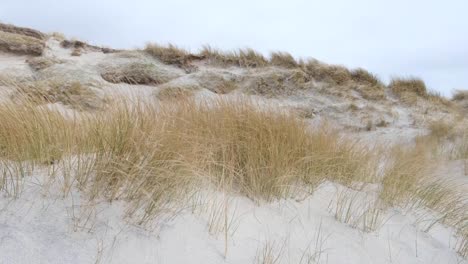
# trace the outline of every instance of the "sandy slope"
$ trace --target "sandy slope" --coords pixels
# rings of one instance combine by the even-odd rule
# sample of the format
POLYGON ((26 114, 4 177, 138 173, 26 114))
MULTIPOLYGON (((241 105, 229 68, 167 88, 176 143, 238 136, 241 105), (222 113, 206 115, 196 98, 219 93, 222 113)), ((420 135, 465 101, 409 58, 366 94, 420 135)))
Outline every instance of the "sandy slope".
MULTIPOLYGON (((279 263, 468 263, 455 253, 454 248, 457 242, 452 229, 436 224, 430 231, 424 232, 428 222, 436 217, 429 212, 410 214, 403 209, 393 209, 381 213, 379 230, 371 232, 364 232, 336 220, 334 214, 337 195, 344 192, 353 193, 362 200, 356 206, 356 213, 374 199, 372 190, 357 192, 333 183, 325 183, 311 196, 268 204, 257 205, 245 198, 225 195, 214 191, 207 191, 198 199, 203 203, 194 210, 187 209, 173 219, 160 222, 156 230, 143 229, 126 222, 124 215, 124 204, 103 202, 95 206, 87 206, 77 193, 65 198, 49 192, 38 185, 41 181, 41 175, 32 175, 22 195, 17 200, 6 197, 0 198, 0 263, 11 264, 36 263, 261 263, 262 253, 270 251, 274 256, 279 255, 279 263), (229 224, 227 241, 223 227, 226 220, 229 224)), ((233 77, 259 73, 255 71, 235 68, 219 69, 201 66, 198 72, 184 73, 181 69, 163 64, 145 55, 139 54, 125 58, 118 54, 106 54, 90 51, 79 57, 72 57, 69 50, 62 48, 56 40, 50 39, 45 56, 60 58, 63 62, 35 74, 25 62, 26 57, 0 53, 0 73, 30 76, 34 74, 37 79, 59 76, 92 84, 102 96, 120 94, 142 98, 154 97, 164 85, 200 85, 202 89, 197 92, 199 98, 219 96, 203 87, 202 75, 207 73, 233 77), (176 77, 168 83, 159 86, 116 84, 107 83, 99 74, 105 68, 129 61, 150 62, 176 77)), ((412 109, 390 98, 383 103, 368 101, 357 96, 351 101, 358 108, 353 112, 349 110, 350 104, 349 98, 342 98, 315 90, 298 94, 271 98, 253 97, 293 109, 305 109, 312 113, 311 125, 317 120, 326 119, 340 127, 347 128, 350 134, 370 144, 381 142, 396 143, 409 142, 418 134, 426 133, 425 125, 428 120, 446 117, 446 113, 434 111, 427 115, 424 110, 412 109), (369 120, 375 123, 384 119, 389 125, 368 131, 364 129, 369 120)), ((439 170, 438 175, 451 175, 465 185, 466 177, 461 173, 462 163, 455 163, 439 170)))
MULTIPOLYGON (((402 209, 383 212, 379 220, 380 228, 376 231, 367 233, 337 221, 333 215, 336 195, 345 192, 355 192, 333 183, 323 183, 314 194, 305 198, 258 205, 245 198, 225 195, 217 192, 207 192, 197 198, 198 205, 194 211, 187 209, 173 219, 159 222, 157 229, 149 230, 130 225, 123 220, 124 205, 103 202, 93 209, 82 203, 78 194, 66 199, 49 194, 44 196, 44 190, 31 182, 19 200, 1 199, 0 240, 1 263, 96 263, 176 263, 260 263, 264 250, 270 250, 274 257, 280 256, 278 263, 467 263, 453 251, 456 241, 450 229, 439 225, 434 226, 429 232, 424 232, 428 215, 406 215, 402 209), (224 229, 224 208, 227 208, 228 233, 227 240, 227 254, 225 257, 226 243, 224 229), (214 212, 219 210, 220 214, 213 217, 214 212)), ((365 205, 373 197, 363 192, 356 192, 361 201, 356 210, 365 205)), ((31 177, 33 181, 40 182, 39 178, 31 177)))

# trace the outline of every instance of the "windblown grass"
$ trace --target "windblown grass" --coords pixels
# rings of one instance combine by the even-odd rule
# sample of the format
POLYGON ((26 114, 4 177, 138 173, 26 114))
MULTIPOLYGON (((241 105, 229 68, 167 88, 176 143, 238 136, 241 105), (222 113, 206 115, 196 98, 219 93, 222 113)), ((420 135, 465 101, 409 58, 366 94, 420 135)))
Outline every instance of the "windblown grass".
MULTIPOLYGON (((386 156, 386 166, 380 168, 380 152, 341 135, 325 124, 311 129, 306 121, 272 105, 260 104, 245 98, 201 101, 187 99, 164 102, 133 102, 126 99, 115 99, 109 109, 91 114, 81 114, 73 118, 65 117, 59 112, 38 106, 30 101, 0 103, 0 139, 2 170, 0 185, 8 194, 20 194, 22 180, 36 167, 48 164, 58 167, 63 173, 51 177, 50 181, 61 180, 64 192, 76 186, 90 199, 122 200, 127 204, 127 214, 139 224, 145 224, 162 215, 181 207, 197 189, 209 186, 244 195, 252 199, 269 201, 294 195, 298 189, 311 191, 323 181, 337 182, 351 189, 361 190, 366 183, 381 184, 379 198, 382 202, 366 208, 355 217, 347 213, 355 205, 354 196, 344 196, 339 200, 336 215, 342 221, 348 221, 353 227, 368 231, 378 228, 380 215, 386 206, 420 207, 429 208, 441 215, 434 222, 448 224, 456 228, 462 238, 466 217, 466 205, 463 194, 451 190, 450 186, 427 176, 432 168, 427 142, 417 143, 415 147, 397 147, 386 156)), ((459 251, 463 254, 464 243, 460 242, 459 251)))
POLYGON ((405 94, 406 93, 414 94, 421 97, 425 97, 429 94, 427 94, 427 89, 425 84, 424 81, 418 78, 395 78, 390 81, 389 87, 396 95, 401 96, 405 94))
POLYGON ((73 146, 73 140, 75 137, 72 132, 75 130, 76 123, 63 117, 61 113, 42 107, 38 107, 29 101, 25 100, 21 103, 8 102, 0 104, 0 139, 1 157, 14 161, 24 161, 31 160, 49 164, 56 161, 73 146))
POLYGON ((251 76, 248 84, 246 90, 248 93, 260 95, 268 97, 272 97, 284 95, 291 95, 296 93, 301 90, 306 90, 306 83, 310 80, 305 72, 299 69, 287 70, 280 70, 274 69, 269 71, 264 72, 251 76))
POLYGON ((327 65, 319 62, 315 60, 311 60, 305 64, 305 69, 307 73, 315 79, 319 81, 323 81, 337 84, 338 85, 344 85, 352 80, 352 76, 350 71, 346 67, 337 65, 327 65))
POLYGON ((200 55, 214 64, 224 66, 232 66, 252 68, 267 66, 269 61, 261 54, 252 49, 240 49, 236 51, 227 52, 223 52, 215 49, 209 46, 205 46, 200 53, 200 55))
POLYGON ((429 129, 432 137, 434 137, 437 139, 442 139, 448 136, 452 132, 454 124, 452 123, 447 122, 443 120, 437 120, 439 121, 434 121, 429 124, 429 129))
POLYGON ((114 83, 142 84, 152 85, 156 85, 164 83, 170 80, 172 76, 161 70, 154 64, 150 63, 143 63, 136 62, 132 63, 116 66, 109 67, 105 69, 101 75, 103 79, 109 82, 114 83))
POLYGON ((379 78, 375 75, 362 68, 357 68, 359 69, 352 70, 351 73, 351 77, 354 82, 365 85, 372 86, 383 86, 383 84, 379 78))
POLYGON ((427 154, 426 146, 421 144, 416 147, 409 147, 397 146, 389 152, 389 158, 385 172, 383 176, 382 185, 381 199, 385 202, 391 205, 397 205, 409 202, 420 184, 424 180, 431 170, 430 163, 427 154))
POLYGON ((294 58, 291 54, 284 52, 272 52, 270 56, 270 62, 272 65, 279 66, 287 68, 298 68, 299 64, 294 58))
POLYGON ((70 82, 59 79, 51 79, 36 81, 16 81, 8 78, 0 81, 1 83, 16 90, 16 94, 13 94, 13 99, 26 100, 31 103, 39 104, 55 103, 59 102, 78 110, 94 110, 100 108, 104 102, 93 89, 79 82, 70 82))
POLYGON ((41 32, 38 31, 33 29, 11 25, 8 24, 0 23, 0 31, 21 35, 34 38, 41 40, 45 40, 46 36, 46 35, 41 32))
POLYGON ((158 99, 163 100, 183 100, 188 98, 194 95, 195 91, 200 89, 200 87, 196 86, 170 86, 170 85, 161 88, 156 95, 158 99))
POLYGON ((28 36, 0 31, 0 49, 6 52, 10 52, 19 54, 32 55, 37 56, 42 55, 45 48, 45 44, 43 40, 28 36))
POLYGON ((245 99, 230 101, 223 100, 198 103, 186 100, 159 105, 141 103, 136 106, 123 101, 104 111, 91 115, 86 115, 71 123, 52 110, 41 110, 28 104, 26 110, 13 104, 3 105, 3 144, 8 147, 6 153, 17 153, 23 159, 38 159, 47 161, 59 159, 65 153, 81 157, 92 155, 93 159, 88 161, 88 173, 79 176, 75 181, 93 197, 103 196, 110 200, 123 199, 133 203, 133 208, 143 209, 143 220, 153 216, 158 205, 190 185, 196 179, 195 175, 204 175, 202 182, 225 185, 227 189, 244 194, 253 199, 272 199, 287 196, 297 183, 305 183, 313 187, 325 179, 349 183, 362 180, 369 175, 369 154, 367 149, 358 147, 349 140, 341 137, 327 129, 310 130, 305 122, 286 112, 259 105, 245 99), (15 123, 17 119, 35 121, 22 130, 21 123, 15 123), (30 117, 17 116, 28 113, 35 114, 30 117), (34 144, 27 144, 37 138, 34 144), (14 152, 8 148, 18 148, 14 152), (11 134, 12 129, 17 133, 11 134))
POLYGON ((163 46, 155 43, 151 43, 146 45, 145 50, 147 53, 158 59, 162 62, 168 64, 172 64, 181 67, 186 67, 193 60, 195 56, 183 49, 177 47, 171 44, 167 46, 163 46))

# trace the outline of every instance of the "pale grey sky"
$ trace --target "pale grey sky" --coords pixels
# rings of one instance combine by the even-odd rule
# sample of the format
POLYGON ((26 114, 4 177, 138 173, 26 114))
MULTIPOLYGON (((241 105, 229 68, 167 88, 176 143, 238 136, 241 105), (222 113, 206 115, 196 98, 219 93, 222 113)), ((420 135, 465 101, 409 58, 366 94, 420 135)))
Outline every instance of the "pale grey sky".
POLYGON ((195 51, 205 44, 224 49, 250 47, 267 54, 276 50, 287 51, 297 57, 312 57, 328 63, 342 64, 349 67, 363 67, 377 74, 385 81, 392 76, 417 76, 423 78, 430 88, 449 96, 454 89, 468 89, 468 0, 321 0, 290 0, 286 1, 266 0, 238 0, 234 1, 204 0, 191 1, 187 0, 156 1, 148 0, 82 0, 78 1, 56 0, 0 0, 0 21, 31 27, 47 32, 58 31, 70 37, 75 37, 97 44, 120 48, 143 47, 146 42, 171 43, 195 51))

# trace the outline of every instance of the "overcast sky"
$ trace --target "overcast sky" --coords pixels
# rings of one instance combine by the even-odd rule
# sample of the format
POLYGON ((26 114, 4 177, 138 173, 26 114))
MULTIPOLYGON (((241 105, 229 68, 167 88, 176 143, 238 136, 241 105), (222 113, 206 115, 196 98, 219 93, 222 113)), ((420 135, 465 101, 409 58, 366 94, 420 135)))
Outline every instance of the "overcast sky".
POLYGON ((277 50, 287 51, 297 57, 312 57, 328 63, 342 64, 351 67, 363 67, 377 74, 386 81, 392 76, 417 76, 423 78, 429 87, 449 96, 454 89, 468 89, 468 0, 290 0, 286 1, 264 0, 234 0, 230 1, 212 0, 169 0, 165 1, 147 0, 82 0, 78 1, 56 0, 0 0, 0 21, 30 27, 47 32, 59 31, 70 37, 75 37, 96 44, 120 48, 143 47, 146 42, 171 43, 196 52, 204 43, 222 49, 251 47, 265 54, 277 50))

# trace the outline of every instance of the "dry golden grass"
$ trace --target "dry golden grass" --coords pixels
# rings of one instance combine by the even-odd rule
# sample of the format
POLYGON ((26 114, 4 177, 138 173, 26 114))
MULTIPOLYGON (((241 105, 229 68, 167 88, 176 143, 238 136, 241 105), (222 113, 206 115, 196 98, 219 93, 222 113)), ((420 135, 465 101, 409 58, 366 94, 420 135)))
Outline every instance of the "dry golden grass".
POLYGON ((272 52, 270 56, 270 64, 287 68, 298 68, 299 64, 294 58, 291 54, 284 52, 272 52))
POLYGON ((21 35, 34 38, 41 40, 45 40, 46 36, 46 35, 41 32, 38 31, 33 29, 21 27, 19 27, 12 25, 0 23, 0 31, 21 35))
POLYGON ((363 85, 359 85, 354 87, 355 90, 359 92, 364 99, 371 100, 381 100, 385 99, 385 91, 383 86, 378 85, 378 86, 363 85))
POLYGON ((440 92, 435 91, 431 90, 428 90, 427 95, 427 99, 428 101, 433 103, 434 105, 443 107, 448 110, 453 109, 454 104, 453 103, 453 102, 446 98, 447 97, 442 96, 440 92))
POLYGON ((346 84, 352 80, 352 76, 350 71, 346 67, 337 65, 327 65, 319 62, 315 60, 311 60, 306 63, 304 67, 306 72, 311 76, 318 81, 323 81, 333 83, 338 85, 342 85, 346 84))
POLYGON ((32 103, 39 104, 55 103, 59 102, 78 110, 93 110, 101 108, 105 100, 99 98, 99 97, 93 89, 79 82, 71 82, 60 79, 51 79, 35 81, 29 80, 18 81, 11 78, 1 78, 0 83, 7 87, 13 88, 16 92, 12 95, 14 100, 27 100, 32 103))
POLYGON ((384 176, 383 175, 382 186, 381 199, 388 204, 395 205, 409 203, 417 189, 424 180, 431 170, 430 162, 427 156, 428 149, 423 144, 419 144, 415 147, 410 147, 398 146, 390 151, 384 176))
POLYGON ((306 89, 306 84, 309 80, 308 75, 299 69, 293 69, 295 70, 279 71, 274 70, 262 73, 255 75, 250 78, 250 83, 246 86, 246 91, 251 94, 255 94, 270 97, 289 95, 296 94, 298 91, 306 89))
POLYGON ((156 95, 158 99, 163 100, 183 100, 193 96, 196 90, 200 89, 200 87, 196 86, 165 86, 158 91, 157 95, 156 95))
POLYGON ((8 52, 37 56, 42 55, 45 47, 45 42, 42 40, 33 37, 11 33, 0 31, 0 50, 8 52))
POLYGON ((109 82, 114 83, 142 84, 155 85, 161 84, 167 82, 172 78, 164 72, 159 69, 155 64, 149 63, 134 62, 132 63, 109 67, 105 69, 101 75, 103 79, 109 82))
POLYGON ((1 157, 14 161, 24 161, 31 160, 49 164, 60 159, 63 154, 73 146, 72 140, 74 137, 72 132, 77 129, 74 122, 66 119, 58 112, 42 107, 38 107, 33 103, 24 99, 21 103, 13 102, 8 102, 0 104, 0 135, 1 157))
POLYGON ((389 84, 389 88, 397 95, 412 94, 422 97, 427 97, 427 94, 428 95, 426 86, 423 80, 416 78, 393 78, 389 84))
POLYGON ((157 44, 151 43, 146 45, 145 50, 146 52, 159 60, 164 63, 168 64, 172 64, 181 67, 186 67, 195 57, 187 51, 170 44, 168 46, 164 46, 157 44))
POLYGON ((458 183, 432 174, 440 159, 440 154, 435 154, 434 149, 440 147, 441 141, 436 139, 438 135, 430 135, 417 138, 414 146, 397 146, 389 153, 389 157, 382 181, 382 190, 379 196, 385 204, 392 206, 402 206, 409 209, 420 208, 433 210, 437 216, 430 222, 426 224, 425 229, 429 231, 436 223, 445 224, 451 226, 457 230, 459 241, 457 245, 457 250, 462 256, 466 256, 467 252, 466 243, 467 232, 466 225, 468 206, 466 199, 466 194, 463 188, 459 188, 458 183))
POLYGON ((252 68, 267 66, 269 64, 267 59, 261 54, 252 49, 241 49, 237 51, 228 52, 224 52, 214 49, 209 46, 205 46, 200 53, 200 56, 208 60, 212 63, 217 65, 226 66, 232 66, 252 68))
MULTIPOLYGON (((0 105, 2 123, 0 141, 6 148, 4 153, 17 156, 17 160, 31 159, 62 164, 58 159, 65 154, 75 156, 87 170, 77 168, 76 179, 68 179, 63 182, 75 182, 92 197, 105 197, 110 200, 122 198, 131 204, 129 214, 137 215, 143 222, 156 215, 159 208, 175 197, 186 193, 186 188, 197 182, 206 182, 216 185, 223 185, 224 189, 239 192, 252 198, 269 200, 288 195, 295 185, 302 182, 312 187, 327 179, 349 184, 371 176, 370 155, 367 149, 356 146, 351 140, 341 137, 324 127, 318 130, 310 130, 305 122, 288 113, 264 106, 260 107, 246 98, 232 101, 223 100, 197 103, 192 100, 172 101, 161 105, 141 103, 137 105, 117 101, 105 111, 98 112, 93 115, 85 115, 75 120, 69 121, 57 112, 37 107, 31 102, 25 105, 17 103, 0 105), (24 124, 16 120, 25 120, 24 124), (29 113, 31 117, 23 117, 29 113)), ((70 177, 74 173, 65 173, 70 177)))
POLYGON ((352 70, 351 73, 351 77, 353 81, 359 84, 370 86, 383 86, 383 84, 379 78, 375 75, 362 68, 357 68, 359 69, 352 70))
POLYGON ((446 137, 452 132, 454 124, 452 123, 447 122, 443 120, 437 120, 439 121, 434 121, 429 124, 430 135, 436 138, 437 139, 442 139, 446 137))
MULTIPOLYGON (((212 185, 229 192, 239 193, 256 200, 272 200, 293 195, 298 189, 312 189, 326 179, 358 190, 366 183, 382 183, 380 198, 384 205, 430 208, 442 216, 433 222, 447 224, 457 229, 461 240, 457 248, 461 255, 466 254, 466 205, 464 195, 444 182, 428 177, 431 168, 430 145, 436 141, 418 141, 415 147, 398 147, 389 152, 380 178, 380 152, 341 135, 326 125, 312 128, 302 119, 273 105, 265 106, 245 98, 199 102, 190 99, 155 102, 135 102, 117 98, 106 110, 70 118, 28 100, 0 103, 0 160, 2 164, 0 176, 0 188, 12 195, 20 194, 23 179, 39 166, 50 164, 63 173, 51 175, 50 181, 59 180, 65 193, 76 185, 88 199, 104 198, 110 201, 117 200, 125 201, 128 207, 125 213, 139 224, 146 224, 185 203, 197 189, 212 185)), ((378 228, 382 207, 379 202, 362 211, 357 220, 349 211, 355 203, 353 196, 346 196, 337 208, 336 217, 368 232, 378 228)))
POLYGON ((453 98, 451 98, 455 101, 461 101, 468 100, 468 90, 458 90, 453 94, 453 98))
POLYGON ((437 92, 428 90, 423 80, 416 78, 395 78, 391 80, 389 86, 390 90, 400 98, 404 103, 412 105, 416 104, 418 102, 418 98, 424 99, 432 103, 436 106, 444 108, 450 110, 453 106, 452 102, 437 92))

